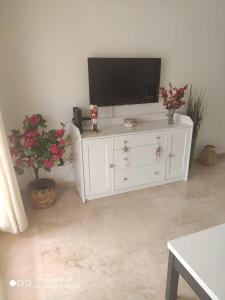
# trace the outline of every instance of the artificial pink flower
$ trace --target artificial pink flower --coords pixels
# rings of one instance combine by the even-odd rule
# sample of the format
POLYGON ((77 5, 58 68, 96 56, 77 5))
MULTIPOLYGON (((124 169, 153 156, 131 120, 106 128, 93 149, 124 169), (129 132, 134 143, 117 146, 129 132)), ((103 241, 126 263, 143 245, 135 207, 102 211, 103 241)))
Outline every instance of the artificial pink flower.
POLYGON ((33 128, 34 127, 37 126, 37 125, 40 120, 40 119, 37 115, 33 114, 29 119, 29 122, 33 128))
POLYGON ((179 108, 186 103, 185 102, 185 101, 181 99, 184 97, 185 92, 187 89, 187 85, 178 89, 179 88, 173 87, 171 83, 169 83, 169 89, 166 89, 163 87, 160 88, 161 97, 163 98, 163 106, 168 110, 174 110, 179 108))
POLYGON ((34 130, 32 131, 26 132, 25 134, 25 138, 29 138, 27 139, 32 138, 36 137, 40 135, 38 131, 34 130))
POLYGON ((44 166, 49 169, 51 169, 54 165, 54 164, 50 159, 46 159, 44 162, 44 166))
POLYGON ((58 146, 56 144, 52 144, 49 149, 51 153, 57 155, 59 150, 58 146))
POLYGON ((32 131, 26 132, 24 135, 25 140, 24 143, 24 147, 27 149, 31 148, 31 147, 36 145, 37 144, 37 140, 36 142, 35 138, 40 135, 38 131, 34 130, 32 131))
POLYGON ((32 148, 31 147, 36 145, 37 142, 33 139, 31 138, 27 139, 26 139, 24 143, 25 150, 26 149, 32 148))
POLYGON ((59 145, 65 145, 65 140, 63 139, 62 140, 61 139, 59 143, 61 144, 59 145))
POLYGON ((59 149, 58 154, 57 154, 59 159, 62 158, 63 155, 65 151, 64 149, 59 149))
POLYGON ((55 134, 57 138, 62 138, 64 135, 65 131, 63 128, 61 129, 56 130, 56 133, 55 134))

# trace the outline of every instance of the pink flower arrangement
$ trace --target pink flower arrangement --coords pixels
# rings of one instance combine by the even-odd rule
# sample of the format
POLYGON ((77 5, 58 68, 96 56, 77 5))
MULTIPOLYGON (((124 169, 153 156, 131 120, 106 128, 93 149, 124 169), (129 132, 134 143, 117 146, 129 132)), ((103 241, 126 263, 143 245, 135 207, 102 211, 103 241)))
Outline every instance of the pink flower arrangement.
POLYGON ((169 83, 169 89, 167 89, 163 87, 160 88, 160 94, 163 99, 163 106, 168 110, 175 110, 179 108, 185 104, 185 102, 183 99, 185 93, 187 89, 187 85, 186 85, 183 87, 179 88, 173 87, 171 83, 169 83))
POLYGON ((23 122, 23 126, 22 130, 12 130, 12 134, 8 137, 11 145, 10 150, 12 157, 14 161, 14 165, 15 169, 18 174, 23 174, 25 167, 32 167, 34 171, 36 177, 37 185, 38 183, 39 177, 38 173, 40 168, 44 168, 45 170, 50 171, 54 165, 60 165, 64 164, 63 157, 65 150, 65 141, 68 137, 65 136, 64 124, 61 123, 62 128, 55 130, 47 130, 47 123, 41 114, 34 114, 31 116, 26 116, 23 122))

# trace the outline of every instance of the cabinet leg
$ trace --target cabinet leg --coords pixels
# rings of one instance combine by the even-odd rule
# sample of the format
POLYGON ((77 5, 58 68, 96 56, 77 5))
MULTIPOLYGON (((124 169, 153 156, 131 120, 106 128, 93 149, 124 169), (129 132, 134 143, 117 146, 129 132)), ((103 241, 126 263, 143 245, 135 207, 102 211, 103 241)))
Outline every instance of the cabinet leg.
POLYGON ((166 292, 165 299, 168 300, 176 300, 177 298, 178 284, 179 278, 179 274, 177 270, 175 269, 174 264, 174 256, 169 250, 168 267, 167 275, 166 292))

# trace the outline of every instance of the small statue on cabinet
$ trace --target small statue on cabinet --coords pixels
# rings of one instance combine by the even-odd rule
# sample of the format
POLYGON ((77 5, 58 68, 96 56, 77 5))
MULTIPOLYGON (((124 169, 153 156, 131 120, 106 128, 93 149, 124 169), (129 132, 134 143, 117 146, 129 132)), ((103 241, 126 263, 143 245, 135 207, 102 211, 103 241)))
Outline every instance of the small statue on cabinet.
POLYGON ((96 132, 98 131, 97 124, 98 110, 97 105, 90 105, 90 113, 92 124, 92 130, 96 132))

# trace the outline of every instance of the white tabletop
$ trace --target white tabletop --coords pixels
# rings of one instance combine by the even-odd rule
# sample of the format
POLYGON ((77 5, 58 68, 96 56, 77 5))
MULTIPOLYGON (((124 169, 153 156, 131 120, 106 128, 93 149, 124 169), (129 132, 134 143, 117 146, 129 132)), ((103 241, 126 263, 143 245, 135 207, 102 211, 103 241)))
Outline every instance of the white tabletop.
POLYGON ((167 119, 161 119, 163 120, 158 120, 142 122, 138 122, 136 126, 132 128, 128 128, 121 124, 102 126, 103 127, 99 126, 100 131, 97 132, 97 133, 90 130, 88 131, 84 131, 81 136, 82 139, 93 139, 105 137, 109 136, 120 135, 135 134, 141 132, 164 130, 171 128, 182 128, 189 127, 192 125, 183 123, 184 122, 176 121, 174 125, 169 125, 167 119))
POLYGON ((168 242, 168 248, 187 270, 192 276, 213 300, 225 300, 225 224, 222 225, 218 226, 180 238, 168 242))

